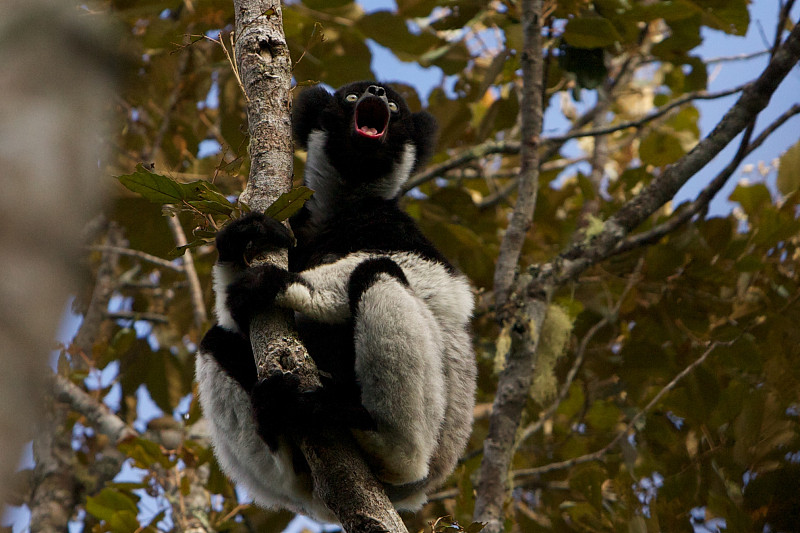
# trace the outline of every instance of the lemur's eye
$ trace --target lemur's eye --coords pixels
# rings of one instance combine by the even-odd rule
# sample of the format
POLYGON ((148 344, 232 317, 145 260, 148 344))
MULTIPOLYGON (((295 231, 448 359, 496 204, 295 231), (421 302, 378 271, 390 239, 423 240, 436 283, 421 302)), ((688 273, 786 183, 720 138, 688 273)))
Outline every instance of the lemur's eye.
POLYGON ((358 99, 358 95, 354 93, 353 93, 346 95, 346 101, 351 102, 356 102, 358 99))
POLYGON ((390 101, 388 105, 390 110, 394 113, 398 112, 399 109, 397 104, 394 102, 390 101))

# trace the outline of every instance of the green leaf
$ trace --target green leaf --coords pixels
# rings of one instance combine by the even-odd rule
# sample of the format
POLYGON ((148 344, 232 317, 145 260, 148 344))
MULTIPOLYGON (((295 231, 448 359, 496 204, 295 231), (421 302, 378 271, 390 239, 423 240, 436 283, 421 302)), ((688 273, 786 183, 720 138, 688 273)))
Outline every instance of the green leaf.
MULTIPOLYGON (((110 524, 116 514, 123 512, 133 513, 134 519, 138 510, 136 496, 129 493, 125 493, 113 488, 104 488, 97 495, 87 497, 85 508, 87 512, 100 520, 105 521, 110 524)), ((138 525, 138 521, 133 529, 134 531, 138 525)))
POLYGON ((234 208, 227 199, 213 184, 202 180, 186 183, 180 183, 166 176, 151 172, 145 169, 140 163, 133 174, 116 177, 125 187, 152 202, 162 204, 180 204, 185 201, 190 204, 197 203, 198 208, 213 210, 227 214, 234 208))
POLYGON ((285 220, 295 214, 314 193, 314 191, 304 186, 300 186, 288 192, 283 194, 272 204, 266 209, 265 214, 279 221, 285 220))
POLYGON ((429 14, 433 9, 439 5, 439 0, 397 0, 396 2, 398 14, 406 18, 423 17, 429 14))
POLYGON ((600 511, 602 504, 602 484, 608 477, 606 471, 598 464, 589 463, 584 465, 577 466, 570 474, 569 485, 571 489, 580 493, 596 508, 600 511))
POLYGON ((781 157, 778 172, 776 185, 781 194, 786 195, 800 189, 800 140, 787 150, 781 157))
POLYGON ((731 201, 739 203, 744 211, 750 216, 758 214, 764 205, 771 204, 772 200, 770 193, 766 185, 760 183, 750 185, 748 184, 739 184, 734 190, 729 198, 731 201))
POLYGON ((597 16, 587 16, 574 18, 569 20, 565 28, 563 36, 567 43, 572 46, 585 49, 598 48, 602 48, 613 44, 622 39, 614 26, 608 19, 597 16))
POLYGON ((202 200, 198 201, 191 201, 187 203, 193 207, 194 207, 203 214, 214 215, 230 215, 234 208, 226 199, 224 203, 214 200, 202 200))
POLYGON ((119 511, 114 513, 110 519, 106 521, 111 531, 115 533, 134 533, 140 530, 140 525, 137 519, 137 512, 125 510, 126 511, 119 511))
POLYGON ((120 183, 130 190, 155 203, 167 204, 178 203, 183 200, 185 196, 184 189, 175 181, 165 176, 148 171, 143 165, 139 164, 133 174, 117 176, 120 183))
POLYGON ((572 46, 567 43, 562 43, 559 48, 560 52, 558 59, 559 66, 563 69, 574 74, 580 87, 591 89, 597 87, 604 81, 607 76, 607 70, 604 59, 604 52, 602 48, 585 48, 572 46))
POLYGON ((141 438, 134 438, 125 441, 119 444, 118 448, 129 457, 133 459, 140 468, 149 469, 153 464, 158 464, 164 468, 171 468, 175 462, 165 455, 160 447, 157 443, 141 438))
POLYGON ((183 256, 187 250, 201 246, 207 244, 214 242, 214 238, 201 238, 193 241, 185 245, 177 247, 169 252, 168 256, 172 259, 183 256))

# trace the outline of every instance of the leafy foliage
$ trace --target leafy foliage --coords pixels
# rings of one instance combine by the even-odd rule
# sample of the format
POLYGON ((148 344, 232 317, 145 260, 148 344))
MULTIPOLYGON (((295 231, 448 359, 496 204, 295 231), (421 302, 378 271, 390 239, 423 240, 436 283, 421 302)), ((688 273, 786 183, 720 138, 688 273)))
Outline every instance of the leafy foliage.
MULTIPOLYGON (((556 294, 550 365, 537 369, 540 387, 530 395, 515 452, 516 488, 510 496, 509 519, 521 531, 686 531, 696 522, 723 520, 727 531, 791 530, 800 509, 796 500, 800 443, 800 311, 798 143, 781 158, 777 178, 771 166, 729 194, 735 210, 696 219, 649 246, 629 251, 591 269, 556 294), (710 347, 708 358, 677 382, 628 429, 628 423, 710 347), (589 460, 580 459, 603 450, 623 432, 621 442, 589 460)), ((123 28, 131 59, 128 82, 114 105, 117 119, 111 157, 101 164, 120 184, 108 217, 123 228, 129 247, 146 255, 122 254, 114 260, 113 312, 86 352, 64 345, 59 368, 141 433, 115 446, 100 434, 81 429, 92 425, 83 414, 71 418, 78 465, 106 483, 85 483, 84 530, 121 532, 183 529, 188 498, 199 491, 220 496, 207 511, 208 525, 222 531, 281 531, 292 517, 239 503, 197 428, 202 417, 192 390, 193 352, 210 321, 198 320, 184 267, 191 258, 206 306, 210 305, 214 231, 248 207, 235 202, 248 173, 246 116, 242 92, 228 60, 233 4, 228 0, 176 3, 159 0, 89 0, 83 9, 111 14, 123 28), (136 483, 114 483, 95 472, 120 452, 141 470, 136 483), (161 212, 177 217, 191 241, 177 248, 161 212), (151 258, 169 258, 172 249, 182 257, 164 265, 151 258)), ((479 409, 491 403, 496 389, 496 362, 508 348, 508 333, 499 330, 489 298, 500 241, 514 203, 514 181, 519 169, 519 60, 523 41, 518 2, 397 0, 397 11, 370 11, 350 0, 304 0, 283 5, 284 24, 298 86, 320 81, 334 87, 356 79, 376 77, 373 67, 377 46, 387 48, 398 60, 442 72, 442 83, 426 94, 400 83, 413 108, 425 103, 440 123, 439 149, 431 165, 440 165, 475 148, 499 144, 491 155, 470 158, 417 185, 403 203, 425 232, 478 288, 479 304, 474 323, 479 365, 479 409)), ((750 22, 746 0, 567 0, 550 5, 546 36, 546 135, 578 125, 592 129, 639 121, 638 125, 569 143, 546 141, 534 222, 522 251, 522 266, 542 264, 610 216, 671 164, 690 151, 700 137, 698 109, 690 101, 652 120, 642 120, 651 112, 708 85, 708 65, 693 52, 710 29, 743 36, 750 22), (603 111, 585 122, 595 100, 603 111)), ((487 421, 478 415, 469 451, 448 487, 416 517, 406 517, 411 530, 472 531, 473 493, 487 421)), ((287 219, 312 193, 300 186, 274 204, 270 215, 287 219)), ((673 216, 666 206, 636 231, 645 232, 673 216)), ((81 314, 89 309, 93 286, 74 305, 81 314)), ((107 265, 100 250, 89 257, 96 274, 107 265)), ((303 157, 295 157, 295 176, 302 176, 303 157)))

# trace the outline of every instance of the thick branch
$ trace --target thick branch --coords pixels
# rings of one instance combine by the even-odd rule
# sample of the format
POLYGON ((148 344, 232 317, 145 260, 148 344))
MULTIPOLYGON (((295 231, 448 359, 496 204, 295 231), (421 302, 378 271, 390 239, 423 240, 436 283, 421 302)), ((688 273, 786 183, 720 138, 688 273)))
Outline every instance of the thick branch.
POLYGON ((67 379, 59 375, 54 375, 52 379, 52 386, 57 400, 69 404, 71 408, 85 416, 91 422, 93 427, 100 433, 110 437, 113 442, 118 442, 128 437, 136 436, 137 432, 130 427, 120 418, 103 404, 88 394, 79 387, 67 379))
POLYGON ((501 308, 507 300, 524 241, 532 222, 538 189, 539 159, 538 149, 542 127, 543 111, 542 95, 543 67, 541 28, 542 30, 542 2, 538 1, 523 3, 523 27, 525 34, 524 48, 520 58, 523 85, 521 107, 521 160, 517 201, 510 221, 501 244, 494 277, 494 288, 497 307, 501 308))
POLYGON ((590 266, 611 255, 620 241, 672 197, 686 182, 712 159, 764 109, 778 86, 795 64, 800 56, 800 26, 795 26, 784 44, 777 50, 769 64, 759 77, 747 86, 739 99, 712 131, 691 151, 667 169, 638 195, 625 205, 605 223, 602 231, 589 242, 575 244, 562 254, 553 262, 539 268, 534 282, 527 290, 535 292, 546 290, 545 286, 555 287, 579 274, 590 266))
MULTIPOLYGON (((514 320, 511 329, 512 346, 499 381, 490 419, 489 432, 484 443, 484 455, 480 467, 474 516, 476 521, 488 523, 485 532, 497 533, 503 530, 504 507, 508 489, 508 473, 513 452, 513 444, 519 419, 525 405, 532 378, 532 368, 538 344, 538 332, 545 317, 546 306, 537 301, 531 301, 524 320, 514 320)), ((521 168, 517 203, 502 243, 495 273, 495 299, 501 307, 507 302, 524 240, 532 221, 537 192, 539 159, 538 148, 542 122, 542 53, 541 36, 543 5, 542 0, 527 0, 522 3, 524 42, 524 48, 520 59, 523 73, 521 168)))
POLYGON ((731 161, 700 193, 693 201, 688 204, 669 220, 648 231, 627 237, 616 246, 614 252, 616 254, 656 242, 664 236, 674 231, 690 220, 699 213, 705 210, 710 202, 733 174, 745 157, 761 146, 770 135, 790 118, 800 113, 800 104, 795 104, 769 125, 757 138, 749 143, 750 135, 746 132, 739 150, 731 161))

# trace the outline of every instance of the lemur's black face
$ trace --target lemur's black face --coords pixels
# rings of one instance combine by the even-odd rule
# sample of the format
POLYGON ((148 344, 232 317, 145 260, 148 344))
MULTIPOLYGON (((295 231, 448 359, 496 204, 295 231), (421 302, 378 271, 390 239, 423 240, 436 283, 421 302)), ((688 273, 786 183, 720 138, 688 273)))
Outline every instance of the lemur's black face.
POLYGON ((388 86, 372 81, 362 81, 349 84, 339 89, 332 95, 319 86, 305 91, 295 101, 293 113, 293 128, 296 140, 300 146, 307 148, 314 139, 313 135, 324 135, 325 154, 344 180, 356 184, 374 181, 394 172, 402 165, 407 166, 406 173, 420 167, 432 153, 436 130, 435 119, 426 112, 412 113, 400 94, 388 86))

